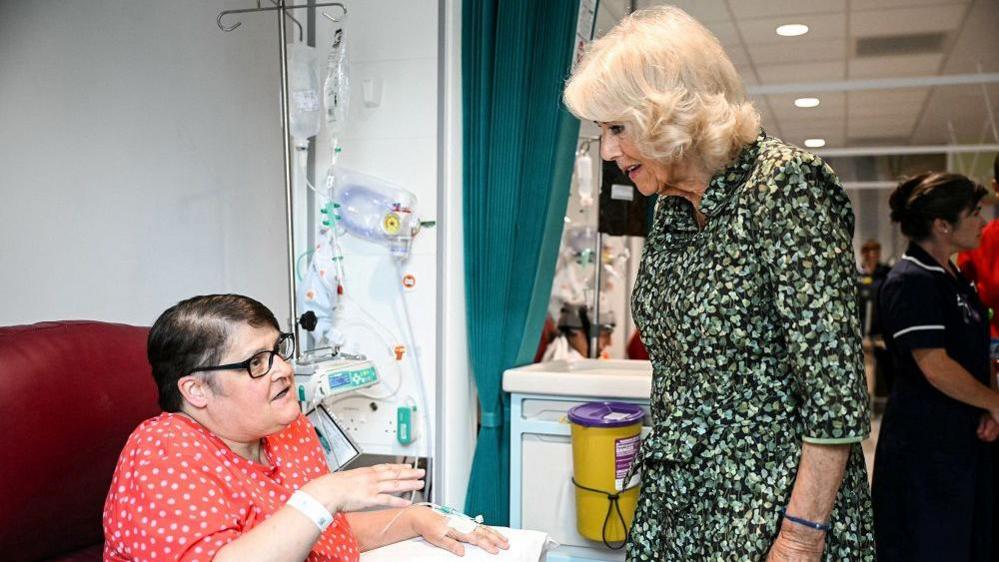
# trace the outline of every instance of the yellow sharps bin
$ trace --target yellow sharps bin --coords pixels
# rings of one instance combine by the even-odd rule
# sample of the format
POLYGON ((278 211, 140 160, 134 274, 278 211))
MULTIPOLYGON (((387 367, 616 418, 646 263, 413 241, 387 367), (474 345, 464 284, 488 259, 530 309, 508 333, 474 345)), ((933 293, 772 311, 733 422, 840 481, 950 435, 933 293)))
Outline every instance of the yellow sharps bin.
POLYGON ((573 465, 578 533, 587 539, 604 542, 609 548, 615 548, 610 543, 625 541, 633 519, 638 493, 637 482, 624 482, 625 477, 638 455, 640 443, 641 425, 644 413, 639 405, 620 402, 591 402, 570 408, 568 415, 571 425, 573 465))

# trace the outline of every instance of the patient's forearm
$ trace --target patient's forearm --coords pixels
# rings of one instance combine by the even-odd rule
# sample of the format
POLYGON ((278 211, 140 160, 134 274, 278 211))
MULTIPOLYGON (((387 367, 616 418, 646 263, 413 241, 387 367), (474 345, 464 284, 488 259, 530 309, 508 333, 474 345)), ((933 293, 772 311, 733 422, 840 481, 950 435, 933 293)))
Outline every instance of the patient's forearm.
POLYGON ((367 512, 353 512, 345 514, 362 552, 411 538, 417 535, 413 527, 411 513, 419 507, 408 507, 410 508, 389 509, 367 512))
POLYGON ((320 534, 317 526, 303 514, 289 506, 285 506, 256 526, 220 549, 213 558, 213 562, 284 562, 304 560, 308 555, 320 534))

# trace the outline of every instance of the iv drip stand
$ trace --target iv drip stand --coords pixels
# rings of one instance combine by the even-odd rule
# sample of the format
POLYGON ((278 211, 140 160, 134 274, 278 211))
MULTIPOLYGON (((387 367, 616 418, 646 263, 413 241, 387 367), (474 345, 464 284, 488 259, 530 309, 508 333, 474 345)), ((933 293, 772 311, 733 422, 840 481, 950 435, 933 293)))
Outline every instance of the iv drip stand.
POLYGON ((590 342, 589 351, 589 358, 599 358, 599 339, 601 327, 600 324, 600 299, 602 276, 602 234, 599 230, 598 226, 596 237, 594 286, 594 293, 593 316, 590 320, 590 331, 589 338, 590 342))
MULTIPOLYGON (((284 154, 283 165, 285 188, 285 196, 287 237, 290 320, 296 342, 301 342, 297 309, 297 281, 295 269, 293 199, 293 193, 291 173, 291 158, 289 136, 290 126, 289 122, 288 79, 286 35, 284 20, 288 10, 332 6, 340 8, 343 12, 341 18, 347 14, 347 9, 343 4, 336 2, 319 2, 301 5, 286 5, 284 0, 278 0, 275 6, 221 11, 217 18, 217 24, 220 29, 227 32, 233 31, 242 24, 238 21, 230 26, 224 25, 222 20, 227 14, 250 13, 269 11, 278 11, 279 42, 280 58, 283 147, 284 154)), ((301 345, 295 345, 295 359, 297 363, 301 358, 301 345)), ((340 21, 324 13, 324 17, 334 22, 340 21)))

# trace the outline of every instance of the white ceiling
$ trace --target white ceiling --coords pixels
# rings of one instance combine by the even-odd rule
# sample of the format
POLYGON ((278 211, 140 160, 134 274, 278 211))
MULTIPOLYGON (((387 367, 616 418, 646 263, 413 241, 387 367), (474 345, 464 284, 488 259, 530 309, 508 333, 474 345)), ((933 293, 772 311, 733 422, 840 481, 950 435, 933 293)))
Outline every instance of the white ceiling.
MULTIPOLYGON (((638 0, 633 3, 637 9, 665 3, 677 5, 706 25, 719 39, 748 86, 915 77, 976 73, 980 64, 982 73, 999 73, 999 0, 677 0, 673 2, 638 0), (941 47, 929 52, 903 52, 888 56, 856 56, 857 40, 875 37, 890 37, 942 32, 941 47), (805 23, 811 30, 805 35, 791 38, 776 36, 776 26, 788 23, 805 23)), ((998 142, 989 132, 985 98, 980 85, 969 85, 804 94, 754 96, 768 131, 798 145, 806 138, 825 137, 828 147, 910 144, 932 144, 998 142), (793 106, 795 97, 816 96, 822 101, 817 108, 803 109, 793 106)), ((600 0, 597 35, 610 28, 633 4, 631 0, 600 0)), ((999 116, 999 83, 988 86, 993 112, 999 116)))

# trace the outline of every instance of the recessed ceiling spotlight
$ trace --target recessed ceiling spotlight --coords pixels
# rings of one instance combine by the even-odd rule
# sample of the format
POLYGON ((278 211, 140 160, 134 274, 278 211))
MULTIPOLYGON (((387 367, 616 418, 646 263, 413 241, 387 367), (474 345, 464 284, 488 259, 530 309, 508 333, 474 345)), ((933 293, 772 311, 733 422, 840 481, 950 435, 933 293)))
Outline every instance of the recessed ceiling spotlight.
POLYGON ((798 36, 806 34, 809 30, 809 26, 802 24, 786 24, 776 27, 776 33, 781 36, 790 37, 798 36))
POLYGON ((824 147, 826 143, 825 139, 817 138, 810 139, 805 139, 804 142, 805 147, 812 148, 819 148, 824 147))
POLYGON ((794 104, 796 107, 803 108, 812 108, 816 107, 820 105, 820 99, 813 97, 804 97, 795 99, 794 104))

